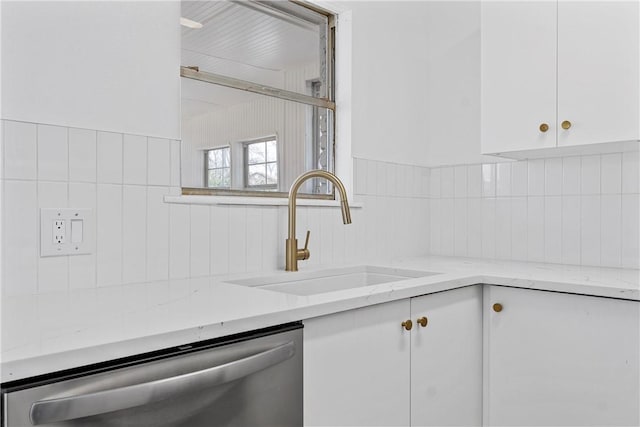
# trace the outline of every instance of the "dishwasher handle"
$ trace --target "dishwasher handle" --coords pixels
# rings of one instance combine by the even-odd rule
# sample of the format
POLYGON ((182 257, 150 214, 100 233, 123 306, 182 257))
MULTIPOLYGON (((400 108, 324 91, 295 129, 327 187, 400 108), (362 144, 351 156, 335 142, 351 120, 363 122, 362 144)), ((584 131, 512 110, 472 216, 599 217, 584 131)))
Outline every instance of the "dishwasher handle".
POLYGON ((33 425, 37 425, 64 421, 111 412, 143 405, 159 401, 193 389, 218 386, 250 375, 280 363, 292 357, 295 353, 295 344, 291 341, 260 353, 224 364, 205 369, 176 376, 133 385, 97 392, 55 399, 41 400, 32 404, 30 412, 30 419, 33 425))

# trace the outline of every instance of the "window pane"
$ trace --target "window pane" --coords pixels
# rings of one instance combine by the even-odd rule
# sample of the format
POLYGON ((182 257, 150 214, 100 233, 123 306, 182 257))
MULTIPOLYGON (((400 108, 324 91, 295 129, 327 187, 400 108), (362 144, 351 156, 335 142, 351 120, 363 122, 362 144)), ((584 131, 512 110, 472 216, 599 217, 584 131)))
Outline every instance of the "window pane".
POLYGON ((264 163, 266 158, 265 147, 265 143, 261 142, 259 143, 252 143, 247 146, 248 156, 248 164, 264 163))
POLYGON ((230 147, 229 149, 228 147, 221 150, 222 158, 222 166, 226 167, 230 167, 230 147))
POLYGON ((266 180, 267 184, 277 184, 278 182, 278 168, 277 163, 268 163, 267 166, 267 175, 266 180))
POLYGON ((210 150, 207 152, 208 162, 208 169, 212 169, 216 167, 215 158, 215 150, 210 150))
POLYGON ((275 140, 271 140, 266 142, 267 152, 266 161, 270 162, 274 162, 277 161, 277 147, 276 142, 275 140))
POLYGON ((230 168, 224 168, 226 169, 222 169, 222 182, 224 187, 230 187, 231 185, 231 179, 230 172, 230 168))
POLYGON ((266 183, 265 165, 261 164, 259 165, 250 165, 248 171, 248 185, 251 186, 265 185, 266 183))

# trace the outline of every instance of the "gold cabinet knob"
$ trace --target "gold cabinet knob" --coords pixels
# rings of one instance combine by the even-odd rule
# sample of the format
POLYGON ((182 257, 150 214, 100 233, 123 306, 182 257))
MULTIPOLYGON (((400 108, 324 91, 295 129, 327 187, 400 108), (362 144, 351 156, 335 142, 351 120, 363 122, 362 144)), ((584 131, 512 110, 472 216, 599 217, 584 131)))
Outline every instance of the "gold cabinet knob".
POLYGON ((493 304, 493 310, 496 312, 501 312, 503 308, 502 304, 498 303, 494 303, 496 304, 493 304))
POLYGON ((565 130, 566 130, 570 129, 572 125, 570 121, 566 120, 561 123, 561 127, 565 130))
POLYGON ((408 331, 412 329, 413 325, 412 321, 410 320, 405 320, 407 321, 403 321, 401 325, 408 331))
POLYGON ((428 323, 428 321, 427 317, 424 316, 417 319, 417 323, 422 327, 426 327, 428 323))
POLYGON ((549 125, 546 123, 542 123, 539 127, 540 132, 544 133, 548 131, 549 129, 549 125))

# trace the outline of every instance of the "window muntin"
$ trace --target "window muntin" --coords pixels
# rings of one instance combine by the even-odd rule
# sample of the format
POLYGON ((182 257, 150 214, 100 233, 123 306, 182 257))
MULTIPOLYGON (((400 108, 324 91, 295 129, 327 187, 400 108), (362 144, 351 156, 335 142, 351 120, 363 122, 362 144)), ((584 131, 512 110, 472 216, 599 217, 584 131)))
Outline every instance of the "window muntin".
POLYGON ((245 188, 254 189, 277 189, 278 185, 278 165, 277 142, 276 137, 271 137, 263 139, 244 143, 245 188))
POLYGON ((231 165, 230 146, 211 149, 206 151, 205 152, 205 164, 207 165, 206 178, 207 187, 212 188, 231 188, 231 165))

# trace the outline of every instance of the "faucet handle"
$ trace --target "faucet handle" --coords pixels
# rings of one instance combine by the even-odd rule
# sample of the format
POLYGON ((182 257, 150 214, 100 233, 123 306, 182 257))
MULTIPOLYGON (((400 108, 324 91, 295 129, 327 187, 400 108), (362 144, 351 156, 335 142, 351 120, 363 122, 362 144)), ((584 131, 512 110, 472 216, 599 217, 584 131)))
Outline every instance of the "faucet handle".
POLYGON ((304 248, 302 249, 297 249, 297 259, 300 260, 304 260, 309 259, 310 255, 310 250, 309 252, 308 247, 310 236, 310 230, 307 230, 307 231, 304 248))

